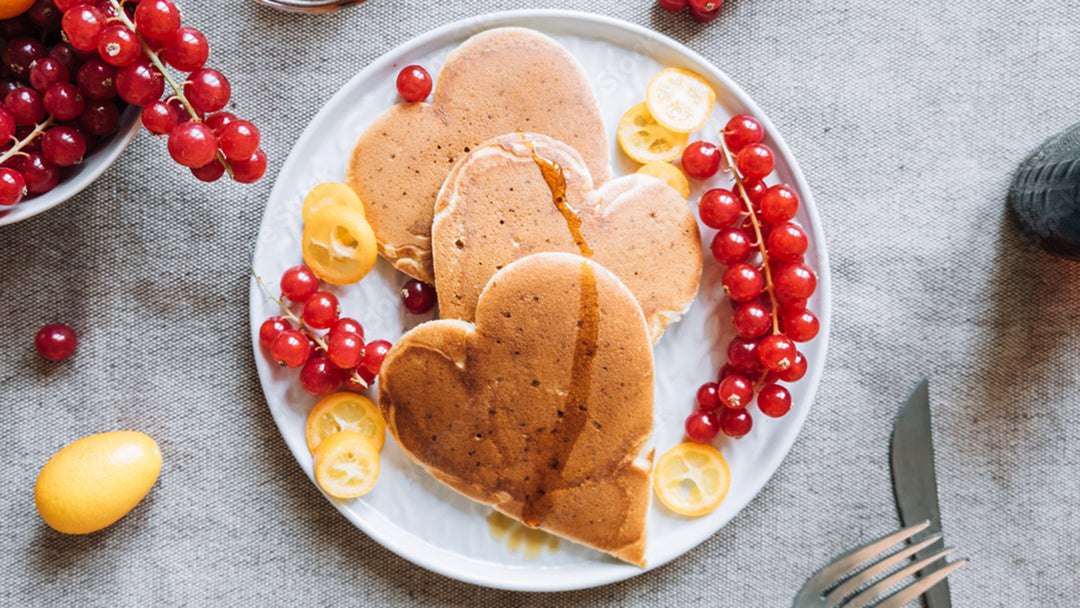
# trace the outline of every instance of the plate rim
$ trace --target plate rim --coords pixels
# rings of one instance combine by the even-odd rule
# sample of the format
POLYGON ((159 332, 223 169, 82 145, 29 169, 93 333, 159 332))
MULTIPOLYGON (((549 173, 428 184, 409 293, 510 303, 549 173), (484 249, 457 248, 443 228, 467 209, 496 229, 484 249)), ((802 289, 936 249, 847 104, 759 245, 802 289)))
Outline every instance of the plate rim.
MULTIPOLYGON (((357 83, 392 64, 413 49, 445 37, 452 38, 468 31, 510 26, 533 27, 548 35, 544 28, 528 24, 529 19, 571 22, 621 30, 667 48, 708 70, 710 76, 721 82, 761 123, 771 143, 784 158, 802 196, 803 208, 808 217, 817 256, 820 331, 816 339, 821 355, 812 361, 804 379, 808 405, 792 413, 796 420, 777 439, 782 449, 772 451, 773 456, 759 470, 766 474, 757 476, 729 518, 723 521, 707 536, 674 542, 675 550, 665 559, 651 561, 645 569, 626 564, 606 564, 602 569, 590 569, 585 577, 562 578, 555 582, 547 578, 531 582, 526 575, 509 581, 505 577, 485 576, 457 565, 475 560, 423 541, 419 544, 389 538, 338 501, 327 499, 353 525, 384 547, 415 565, 453 579, 496 589, 533 592, 569 591, 590 588, 625 580, 663 566, 709 539, 736 518, 773 477, 793 447, 814 404, 828 352, 832 314, 831 273, 824 232, 812 194, 795 156, 767 116, 750 96, 713 63, 673 38, 654 30, 616 18, 582 11, 559 9, 524 9, 489 13, 453 21, 407 40, 380 55, 344 83, 320 108, 294 143, 279 172, 296 161, 298 150, 316 135, 314 125, 333 108, 342 103, 357 83), (438 558, 442 552, 454 559, 438 558)), ((265 298, 253 276, 249 288, 249 319, 255 365, 262 354, 258 339, 259 320, 255 306, 265 298)), ((318 490, 322 491, 304 468, 296 447, 290 443, 266 398, 270 391, 266 375, 257 373, 267 406, 296 463, 318 490)), ((272 219, 264 210, 253 248, 253 255, 272 219)), ((266 202, 275 200, 286 186, 277 177, 266 202)), ((357 503, 370 516, 383 518, 379 512, 362 503, 357 503)), ((522 575, 535 570, 521 568, 522 575)))

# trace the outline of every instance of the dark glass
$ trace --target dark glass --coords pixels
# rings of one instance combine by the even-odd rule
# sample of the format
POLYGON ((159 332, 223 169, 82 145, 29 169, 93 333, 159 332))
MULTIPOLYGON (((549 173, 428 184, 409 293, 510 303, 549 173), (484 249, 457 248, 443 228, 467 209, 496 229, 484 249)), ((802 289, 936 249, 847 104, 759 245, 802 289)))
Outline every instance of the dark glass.
POLYGON ((1008 200, 1024 228, 1037 239, 1040 246, 1051 252, 1080 262, 1080 123, 1047 140, 1024 161, 1017 171, 1009 191, 1008 200))

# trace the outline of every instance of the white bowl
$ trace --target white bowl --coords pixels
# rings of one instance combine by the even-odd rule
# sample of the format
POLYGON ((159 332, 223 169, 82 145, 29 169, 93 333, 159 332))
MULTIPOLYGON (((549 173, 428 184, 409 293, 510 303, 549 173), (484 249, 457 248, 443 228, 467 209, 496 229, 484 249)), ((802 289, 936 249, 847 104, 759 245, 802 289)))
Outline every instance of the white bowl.
POLYGON ((118 129, 105 144, 86 157, 83 162, 71 168, 65 169, 65 176, 57 186, 48 192, 23 201, 4 210, 0 210, 0 225, 11 224, 45 211, 76 195, 104 172, 126 147, 136 134, 141 124, 141 107, 130 105, 121 114, 118 129))

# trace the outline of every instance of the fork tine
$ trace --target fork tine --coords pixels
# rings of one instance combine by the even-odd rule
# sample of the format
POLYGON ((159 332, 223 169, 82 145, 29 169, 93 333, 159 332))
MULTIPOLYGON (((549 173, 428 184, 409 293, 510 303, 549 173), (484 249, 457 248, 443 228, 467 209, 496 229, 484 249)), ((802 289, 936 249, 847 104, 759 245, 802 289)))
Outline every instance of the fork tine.
POLYGON ((931 524, 928 520, 885 536, 869 544, 851 551, 841 556, 823 568, 809 580, 805 587, 819 589, 822 593, 830 586, 861 565, 890 547, 906 540, 924 530, 931 524))
POLYGON ((895 585, 905 578, 926 567, 931 563, 948 555, 954 549, 950 547, 942 550, 926 558, 914 562, 879 581, 854 597, 848 603, 844 604, 844 608, 864 608, 871 605, 872 601, 879 595, 895 585))
POLYGON ((852 593, 865 583, 869 581, 879 574, 888 570, 897 564, 941 539, 941 534, 936 534, 916 544, 907 547, 876 563, 856 574, 832 591, 825 599, 827 605, 838 605, 842 599, 852 593))
POLYGON ((873 607, 875 608, 901 608, 909 602, 925 592, 959 568, 968 563, 969 559, 965 558, 948 564, 928 575, 921 577, 911 584, 890 595, 873 607))

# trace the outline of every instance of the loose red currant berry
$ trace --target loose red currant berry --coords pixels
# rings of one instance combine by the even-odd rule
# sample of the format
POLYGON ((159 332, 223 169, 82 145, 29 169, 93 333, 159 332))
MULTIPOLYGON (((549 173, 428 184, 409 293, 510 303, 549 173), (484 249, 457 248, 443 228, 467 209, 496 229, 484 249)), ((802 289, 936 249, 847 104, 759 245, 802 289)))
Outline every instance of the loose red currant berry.
POLYGON ((708 13, 717 10, 721 5, 723 0, 689 0, 690 7, 702 13, 708 13))
POLYGON ((265 348, 269 348, 275 339, 284 331, 293 328, 291 324, 281 316, 272 316, 263 322, 260 327, 259 334, 259 345, 265 348))
POLYGON ((32 65, 29 71, 29 76, 30 82, 34 89, 43 94, 52 86, 58 83, 67 82, 70 77, 68 69, 65 65, 58 60, 48 57, 43 57, 35 61, 32 65))
POLYGON ((697 179, 706 179, 715 175, 719 168, 721 154, 719 148, 713 144, 701 141, 690 143, 684 150, 682 157, 682 167, 687 176, 697 179))
POLYGON ((187 98, 189 103, 197 110, 203 112, 215 112, 223 108, 227 103, 231 95, 231 86, 225 76, 215 69, 202 68, 193 72, 188 76, 187 81, 184 85, 184 94, 187 98))
POLYGON ((788 262, 797 262, 801 260, 808 247, 808 240, 804 231, 794 223, 786 222, 771 227, 766 243, 767 252, 770 256, 778 260, 788 262))
POLYGON ((773 153, 769 147, 763 144, 751 144, 744 147, 737 155, 736 164, 740 174, 747 180, 762 180, 772 172, 775 162, 773 153))
POLYGON ((758 356, 761 363, 766 369, 776 372, 782 372, 789 368, 793 362, 797 351, 794 341, 782 334, 773 334, 762 339, 758 346, 758 356))
POLYGON ((44 94, 42 100, 44 109, 56 119, 65 121, 77 118, 85 108, 85 99, 78 87, 70 83, 57 83, 48 89, 44 94))
POLYGON ((210 128, 201 123, 189 121, 178 124, 170 133, 167 146, 171 157, 180 165, 188 167, 201 167, 210 163, 215 158, 217 151, 217 140, 210 128))
POLYGON ((19 87, 8 94, 4 100, 4 107, 14 119, 17 125, 35 125, 46 118, 47 113, 44 107, 41 94, 32 88, 26 87, 19 87))
POLYGON ((791 395, 787 389, 777 384, 769 384, 762 388, 758 397, 758 407, 761 412, 766 415, 774 418, 778 418, 783 416, 789 412, 792 404, 791 395))
MULTIPOLYGON (((691 4, 689 11, 692 19, 700 23, 708 23, 714 20, 718 17, 720 10, 719 6, 711 11, 700 11, 691 4)), ((719 2, 713 2, 718 5, 719 5, 719 2)))
POLYGON ((424 314, 430 311, 434 307, 437 300, 437 294, 434 286, 430 284, 414 279, 405 283, 401 291, 401 298, 406 309, 413 314, 424 314))
POLYGON ((740 336, 747 338, 757 338, 762 336, 771 328, 772 318, 768 309, 763 305, 757 302, 752 301, 739 304, 733 312, 733 325, 740 336))
POLYGON ((737 337, 732 340, 727 349, 726 353, 728 363, 735 372, 749 376, 755 374, 761 370, 761 364, 757 354, 758 346, 758 340, 737 337))
POLYGON ((346 317, 342 317, 332 325, 327 334, 332 337, 334 333, 343 332, 347 332, 355 334, 363 341, 364 339, 364 330, 360 323, 355 319, 346 317))
POLYGON ((164 78, 160 71, 152 65, 149 59, 144 57, 127 66, 120 68, 117 72, 115 82, 117 94, 128 103, 139 106, 144 106, 160 98, 164 91, 165 83, 164 78))
POLYGON ((729 120, 724 129, 723 133, 725 143, 730 152, 737 154, 747 145, 759 143, 764 140, 764 131, 762 125, 751 115, 737 115, 729 120))
POLYGON ((336 296, 326 291, 317 291, 304 301, 302 311, 302 317, 305 323, 314 329, 328 329, 340 318, 340 305, 336 296))
POLYGON ((16 168, 23 176, 25 180, 27 191, 34 194, 42 194, 51 190, 59 183, 61 176, 60 170, 41 154, 36 152, 30 152, 21 158, 16 168))
POLYGON ((312 352, 311 343, 306 335, 296 329, 286 329, 279 334, 271 344, 271 356, 281 367, 298 368, 308 361, 312 352))
POLYGON ((720 406, 720 402, 718 398, 718 384, 713 382, 707 382, 699 387, 696 394, 696 403, 699 410, 708 412, 715 410, 720 406))
POLYGON ((26 183, 21 173, 13 168, 7 167, 0 167, 0 206, 11 206, 20 202, 27 193, 26 183))
POLYGON ((219 146, 228 160, 247 160, 259 149, 260 139, 260 132, 251 122, 244 120, 231 120, 222 128, 218 138, 219 146))
POLYGON ((340 331, 329 334, 327 348, 330 361, 338 367, 344 369, 351 369, 357 367, 362 360, 365 351, 363 339, 358 335, 351 332, 340 331))
POLYGON ((215 159, 206 165, 199 167, 190 169, 193 175, 201 181, 210 183, 218 180, 224 175, 226 168, 219 160, 215 159))
POLYGON ((287 269, 283 274, 280 283, 281 293, 292 302, 303 303, 319 289, 319 281, 316 275, 307 266, 299 265, 287 269))
POLYGON ((730 265, 743 262, 748 258, 752 248, 750 236, 740 228, 729 227, 722 230, 715 235, 710 245, 710 249, 715 259, 721 264, 730 265))
POLYGON ((176 126, 179 122, 179 115, 173 107, 162 101, 154 101, 142 108, 141 117, 143 125, 150 131, 157 134, 163 134, 170 133, 176 126))
POLYGON ((765 192, 760 203, 762 219, 769 223, 776 224, 789 221, 794 218, 798 210, 799 204, 798 196, 789 186, 780 184, 769 187, 765 192))
POLYGON ((717 188, 710 190, 703 195, 699 203, 699 212, 702 222, 708 227, 719 230, 730 227, 737 220, 741 213, 741 206, 738 200, 730 190, 717 188))
POLYGON ((738 263, 729 267, 724 273, 722 281, 724 292, 735 302, 746 302, 755 298, 761 293, 764 285, 763 277, 757 269, 745 263, 738 263))
POLYGON ((773 274, 774 292, 778 300, 785 302, 795 300, 808 298, 814 293, 817 283, 816 275, 807 265, 797 263, 784 265, 773 274))
POLYGON ((139 3, 135 11, 135 22, 139 32, 148 39, 160 41, 168 39, 180 28, 181 18, 179 10, 171 0, 144 0, 139 3))
POLYGON ((68 358, 75 350, 78 342, 76 334, 72 328, 62 323, 53 323, 42 327, 35 336, 35 347, 40 356, 50 361, 58 361, 68 358))
POLYGON ((135 62, 140 56, 142 51, 138 36, 125 25, 116 24, 105 27, 98 39, 97 48, 99 54, 106 63, 118 67, 126 66, 135 62))
POLYGON ((787 382, 795 382, 801 379, 806 373, 808 364, 802 353, 796 352, 796 356, 790 367, 786 370, 777 374, 778 379, 787 382))
POLYGON ((719 425, 715 412, 697 411, 690 414, 685 421, 685 429, 687 437, 693 442, 701 444, 707 444, 712 442, 720 431, 719 425))
POLYGON ((65 126, 57 126, 48 130, 42 138, 42 152, 46 159, 58 167, 67 167, 75 165, 82 160, 87 148, 87 143, 81 132, 74 128, 65 126))
POLYGON ((245 160, 236 160, 229 162, 233 172, 233 180, 240 183, 253 183, 261 178, 266 173, 268 159, 264 151, 260 148, 249 158, 245 160))
MULTIPOLYGON (((373 379, 379 374, 384 359, 392 346, 390 342, 383 340, 375 340, 366 345, 364 358, 356 370, 366 372, 373 379)), ((365 374, 361 373, 362 377, 365 374)))
POLYGON ((329 394, 337 388, 341 381, 339 370, 332 364, 331 360, 324 356, 316 356, 310 358, 303 366, 299 376, 302 388, 307 392, 315 396, 324 396, 329 394))
POLYGON ((90 99, 102 101, 110 99, 116 95, 115 80, 117 69, 98 58, 92 58, 83 64, 76 73, 76 82, 84 95, 90 99))
POLYGON ((782 316, 782 324, 785 334, 793 340, 797 342, 806 342, 813 339, 818 334, 820 326, 817 318, 813 313, 805 309, 800 310, 793 310, 782 316))
POLYGON ((658 0, 659 5, 663 8, 672 12, 678 12, 686 8, 688 4, 688 0, 658 0))
POLYGON ((724 408, 719 415, 719 423, 721 431, 726 435, 733 438, 738 439, 749 433, 753 425, 752 419, 748 412, 744 409, 734 409, 724 408))
POLYGON ((184 72, 193 72, 203 67, 209 55, 209 48, 206 38, 198 29, 190 27, 180 27, 167 41, 162 52, 164 59, 173 67, 184 72))
POLYGON ((431 92, 433 84, 431 76, 423 67, 416 65, 411 65, 402 69, 397 77, 396 86, 401 97, 410 102, 419 102, 425 100, 431 92))
POLYGON ((726 407, 733 409, 742 409, 748 406, 753 398, 754 393, 751 381, 744 376, 737 374, 733 374, 724 379, 719 385, 718 392, 718 401, 726 407))

